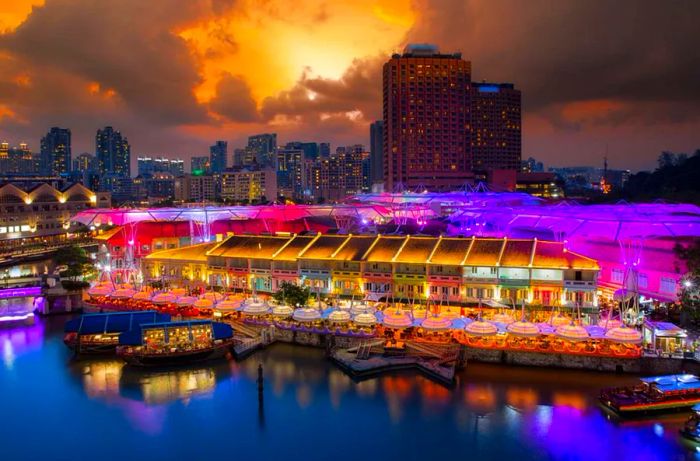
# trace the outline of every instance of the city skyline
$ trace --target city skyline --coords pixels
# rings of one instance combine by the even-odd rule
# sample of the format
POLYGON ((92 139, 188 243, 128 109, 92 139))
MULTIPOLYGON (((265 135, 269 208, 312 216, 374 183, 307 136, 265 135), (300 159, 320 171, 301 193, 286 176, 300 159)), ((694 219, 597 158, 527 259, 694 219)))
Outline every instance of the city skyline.
POLYGON ((90 152, 95 129, 111 124, 127 134, 136 153, 160 153, 185 159, 206 153, 211 143, 220 138, 235 147, 245 147, 247 136, 274 131, 284 141, 329 141, 334 145, 369 144, 369 123, 381 119, 381 64, 411 42, 433 42, 444 52, 459 52, 473 64, 473 81, 513 82, 523 93, 523 159, 532 156, 553 165, 600 164, 607 149, 611 168, 649 169, 663 150, 692 152, 697 146, 698 62, 692 50, 697 43, 692 10, 700 7, 696 2, 675 2, 669 5, 639 2, 610 9, 601 3, 561 2, 554 7, 543 1, 526 6, 504 1, 484 7, 484 2, 362 1, 348 5, 302 2, 293 12, 285 12, 282 3, 245 1, 213 6, 208 2, 184 2, 164 15, 157 1, 141 7, 138 21, 123 12, 136 7, 136 3, 51 0, 31 11, 31 2, 17 2, 0 13, 0 49, 7 72, 0 83, 0 137, 15 144, 23 140, 33 145, 52 126, 65 126, 73 131, 73 152, 90 152), (97 32, 113 30, 110 41, 97 32))

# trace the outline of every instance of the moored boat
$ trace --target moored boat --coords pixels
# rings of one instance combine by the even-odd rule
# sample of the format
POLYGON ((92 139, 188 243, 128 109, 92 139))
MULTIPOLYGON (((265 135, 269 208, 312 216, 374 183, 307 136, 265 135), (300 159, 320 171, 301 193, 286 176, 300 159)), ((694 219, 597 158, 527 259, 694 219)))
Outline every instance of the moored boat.
POLYGON ((602 389, 599 401, 606 407, 623 416, 629 416, 655 412, 673 411, 687 408, 700 403, 700 378, 694 375, 686 374, 677 374, 644 378, 640 378, 640 383, 636 386, 602 389))
POLYGON ((125 312, 117 312, 86 314, 68 321, 64 327, 64 343, 70 348, 80 354, 101 353, 114 352, 118 343, 120 335, 144 323, 165 322, 170 321, 170 315, 159 313, 155 311, 129 311, 125 312))
POLYGON ((225 356, 233 345, 233 330, 230 325, 208 320, 191 320, 193 321, 169 322, 143 324, 120 336, 116 353, 129 364, 140 366, 166 366, 185 363, 191 363, 225 356))
POLYGON ((680 430, 681 435, 685 438, 700 445, 700 404, 692 406, 693 413, 680 430))

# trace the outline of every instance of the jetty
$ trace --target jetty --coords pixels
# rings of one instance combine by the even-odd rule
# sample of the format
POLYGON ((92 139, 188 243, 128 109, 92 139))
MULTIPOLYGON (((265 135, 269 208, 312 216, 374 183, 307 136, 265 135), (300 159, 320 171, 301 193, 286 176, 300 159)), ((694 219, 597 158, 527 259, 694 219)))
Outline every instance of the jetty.
POLYGON ((418 371, 429 378, 446 385, 454 385, 455 372, 467 365, 459 345, 447 344, 426 343, 418 341, 407 341, 399 345, 388 343, 383 339, 376 340, 364 342, 356 346, 348 348, 334 348, 329 353, 329 358, 335 362, 338 366, 355 379, 364 379, 374 377, 383 373, 409 369, 418 371))

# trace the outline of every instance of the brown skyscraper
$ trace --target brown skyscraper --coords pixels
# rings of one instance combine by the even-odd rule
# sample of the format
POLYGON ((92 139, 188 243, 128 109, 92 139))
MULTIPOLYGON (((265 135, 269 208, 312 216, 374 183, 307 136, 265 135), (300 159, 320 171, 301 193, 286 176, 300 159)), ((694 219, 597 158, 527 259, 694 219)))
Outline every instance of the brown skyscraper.
POLYGON ((496 169, 520 170, 521 164, 521 94, 519 90, 515 89, 513 84, 503 83, 484 83, 472 83, 472 123, 471 146, 473 162, 473 169, 478 172, 496 169))
POLYGON ((419 44, 407 46, 402 55, 395 54, 383 67, 384 164, 385 190, 392 191, 399 185, 410 188, 421 186, 431 190, 452 190, 472 179, 470 150, 471 146, 470 129, 471 64, 461 58, 461 53, 441 54, 434 45, 419 44))

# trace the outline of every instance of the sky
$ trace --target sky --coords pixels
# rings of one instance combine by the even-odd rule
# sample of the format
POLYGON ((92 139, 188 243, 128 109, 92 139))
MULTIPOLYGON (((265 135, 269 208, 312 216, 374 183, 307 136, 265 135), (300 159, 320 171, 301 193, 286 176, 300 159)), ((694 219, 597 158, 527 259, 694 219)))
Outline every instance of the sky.
POLYGON ((695 0, 654 1, 650 0, 294 0, 0 0, 0 138, 14 145, 24 141, 37 151, 40 137, 53 125, 72 129, 74 154, 94 151, 95 130, 109 124, 127 136, 132 146, 132 157, 144 154, 185 158, 208 154, 208 146, 218 139, 228 140, 230 149, 244 146, 247 135, 277 131, 279 142, 300 141, 332 142, 333 146, 369 142, 369 123, 381 117, 381 66, 393 52, 400 52, 407 43, 435 42, 442 52, 460 51, 472 64, 473 80, 512 82, 523 91, 523 159, 532 156, 550 165, 601 165, 606 151, 612 168, 652 169, 661 151, 691 152, 700 147, 700 41, 697 25, 700 2, 695 0))

